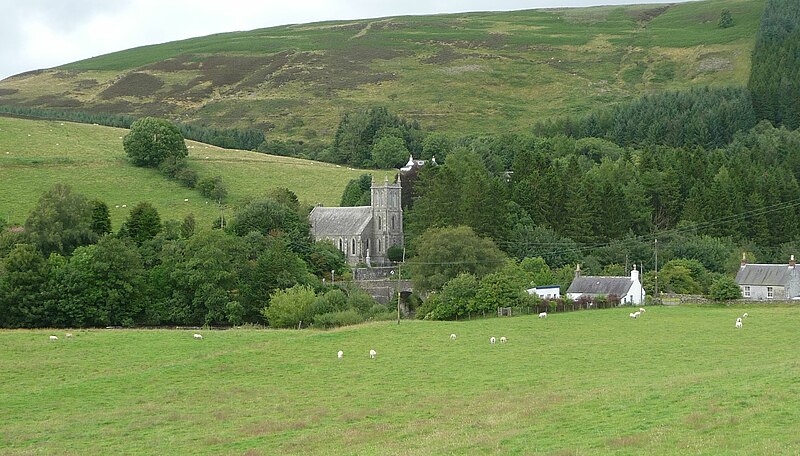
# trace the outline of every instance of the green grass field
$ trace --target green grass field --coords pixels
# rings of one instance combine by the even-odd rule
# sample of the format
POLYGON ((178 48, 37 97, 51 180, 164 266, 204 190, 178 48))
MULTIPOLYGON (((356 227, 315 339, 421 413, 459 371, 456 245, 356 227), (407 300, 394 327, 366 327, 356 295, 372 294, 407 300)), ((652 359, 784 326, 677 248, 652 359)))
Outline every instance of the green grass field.
POLYGON ((326 332, 262 330, 203 331, 204 341, 193 340, 191 330, 75 330, 73 339, 64 339, 65 330, 0 331, 0 454, 402 454, 406 455, 473 454, 583 455, 622 454, 783 455, 800 453, 800 363, 799 314, 794 307, 651 307, 639 320, 628 319, 629 308, 554 314, 544 321, 532 316, 459 322, 380 322, 326 332), (734 319, 746 310, 751 314, 741 330, 734 329, 734 319), (506 335, 510 342, 490 346, 487 339, 506 335), (376 360, 367 359, 369 348, 379 352, 376 360), (48 342, 50 333, 60 336, 59 342, 48 342), (451 332, 459 336, 454 343, 448 339, 451 332))
POLYGON ((428 127, 453 134, 526 131, 539 120, 567 114, 578 114, 653 92, 701 86, 742 86, 748 79, 751 53, 765 0, 708 0, 669 5, 644 5, 394 17, 294 25, 212 35, 121 51, 0 81, 0 104, 160 116, 224 127, 263 128, 270 138, 331 139, 342 113, 378 104, 428 127), (723 8, 729 9, 736 24, 726 30, 716 26, 723 8))
MULTIPOLYGON (((182 186, 164 177, 155 170, 135 167, 127 162, 121 139, 128 130, 56 121, 37 121, 0 117, 0 218, 11 223, 23 223, 43 192, 59 182, 65 183, 90 198, 98 198, 110 206, 113 228, 118 228, 132 207, 142 201, 149 201, 159 210, 162 220, 175 219, 180 220, 189 213, 194 214, 200 226, 208 226, 221 214, 218 207, 201 196, 199 192, 182 186)), ((231 215, 238 205, 278 187, 285 187, 295 192, 304 204, 338 205, 343 190, 348 181, 366 172, 381 176, 386 172, 354 170, 329 164, 244 151, 228 150, 188 141, 189 151, 189 166, 203 176, 221 175, 230 193, 227 215, 231 215)))

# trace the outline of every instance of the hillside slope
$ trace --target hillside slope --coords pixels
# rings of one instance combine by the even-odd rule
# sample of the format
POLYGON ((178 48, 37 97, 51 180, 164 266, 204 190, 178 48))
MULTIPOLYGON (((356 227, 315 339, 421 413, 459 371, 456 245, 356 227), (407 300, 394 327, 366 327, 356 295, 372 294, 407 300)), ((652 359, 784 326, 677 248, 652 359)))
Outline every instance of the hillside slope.
POLYGON ((215 35, 126 50, 46 70, 25 73, 0 81, 0 105, 45 107, 72 110, 163 116, 189 123, 264 129, 270 138, 329 139, 342 113, 378 103, 405 117, 418 119, 424 126, 452 133, 523 131, 537 121, 550 116, 580 112, 655 91, 703 85, 745 85, 755 35, 764 0, 709 0, 673 5, 648 5, 400 17, 286 26, 215 35), (729 8, 736 25, 725 29, 716 26, 722 9, 729 8))
MULTIPOLYGON (((143 201, 150 202, 159 210, 162 220, 181 219, 190 213, 194 213, 199 226, 209 226, 220 214, 220 209, 200 195, 198 191, 183 187, 152 169, 138 168, 128 162, 122 147, 122 137, 128 130, 100 126, 50 121, 37 121, 0 117, 0 218, 11 223, 22 223, 43 192, 60 182, 71 186, 88 197, 100 199, 110 206, 113 226, 116 230, 134 205, 143 201)), ((262 195, 276 187, 285 187, 295 192, 302 203, 313 204, 338 205, 343 190, 348 181, 366 172, 317 162, 250 152, 224 149, 188 141, 189 151, 189 166, 203 176, 221 175, 230 193, 226 216, 231 215, 237 204, 262 195)))

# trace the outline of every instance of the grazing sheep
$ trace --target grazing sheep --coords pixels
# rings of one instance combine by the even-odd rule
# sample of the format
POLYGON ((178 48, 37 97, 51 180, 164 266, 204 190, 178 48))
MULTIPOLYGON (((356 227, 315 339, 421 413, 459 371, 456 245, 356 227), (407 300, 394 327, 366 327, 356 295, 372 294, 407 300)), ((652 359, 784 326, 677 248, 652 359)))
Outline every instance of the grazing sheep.
POLYGON ((743 327, 743 325, 741 319, 737 319, 736 323, 735 324, 735 328, 739 329, 743 327))
POLYGON ((377 352, 373 349, 372 348, 369 352, 369 355, 371 359, 375 359, 377 354, 377 352))
POLYGON ((745 312, 742 316, 742 318, 747 318, 749 316, 747 312, 745 312))
POLYGON ((742 322, 742 318, 740 317, 739 316, 736 320, 736 322, 742 322))
POLYGON ((454 333, 450 335, 450 339, 451 341, 455 341, 457 337, 454 333))
POLYGON ((645 313, 646 311, 647 310, 643 308, 639 308, 639 312, 641 313, 645 313))
POLYGON ((502 343, 506 343, 507 342, 507 338, 504 336, 503 335, 500 339, 501 344, 502 343))
POLYGON ((123 203, 122 208, 126 208, 127 206, 128 205, 124 204, 123 203))
POLYGON ((68 338, 72 338, 73 336, 73 334, 71 333, 66 333, 65 337, 68 338))
POLYGON ((543 312, 539 313, 538 317, 541 318, 547 318, 547 312, 543 312))
POLYGON ((54 335, 50 335, 52 336, 49 336, 49 340, 52 341, 58 341, 58 337, 54 335))
POLYGON ((337 354, 338 358, 338 359, 342 359, 343 357, 343 351, 339 350, 337 354))
POLYGON ((186 198, 185 197, 184 202, 188 202, 189 200, 190 199, 186 198))
POLYGON ((203 339, 203 336, 200 334, 196 333, 194 334, 193 335, 194 339, 201 340, 203 339))
POLYGON ((637 312, 634 312, 634 318, 638 318, 641 314, 638 310, 637 312))
POLYGON ((493 335, 490 339, 490 344, 493 345, 496 343, 496 339, 493 335))

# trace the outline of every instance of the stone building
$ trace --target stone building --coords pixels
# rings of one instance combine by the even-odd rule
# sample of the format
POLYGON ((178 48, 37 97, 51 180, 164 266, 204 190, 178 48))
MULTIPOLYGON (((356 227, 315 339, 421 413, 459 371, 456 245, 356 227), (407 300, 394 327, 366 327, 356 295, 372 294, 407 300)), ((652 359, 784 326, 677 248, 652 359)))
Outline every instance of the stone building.
POLYGON ((383 184, 378 186, 373 178, 371 189, 371 205, 355 207, 326 207, 318 206, 313 209, 309 216, 314 241, 331 240, 338 249, 344 253, 349 264, 354 265, 361 263, 369 265, 383 265, 389 263, 387 256, 388 249, 393 246, 404 246, 401 199, 402 195, 400 181, 391 183, 385 178, 383 184))
POLYGON ((754 300, 786 300, 800 298, 800 268, 796 267, 795 258, 792 254, 788 264, 748 264, 743 254, 740 270, 736 276, 736 281, 740 286, 743 298, 754 300))
POLYGON ((641 305, 645 300, 645 292, 639 279, 639 272, 634 265, 629 277, 607 276, 582 276, 580 269, 580 265, 577 266, 574 279, 567 291, 567 297, 574 300, 584 296, 592 297, 614 295, 618 296, 622 304, 630 304, 641 305))

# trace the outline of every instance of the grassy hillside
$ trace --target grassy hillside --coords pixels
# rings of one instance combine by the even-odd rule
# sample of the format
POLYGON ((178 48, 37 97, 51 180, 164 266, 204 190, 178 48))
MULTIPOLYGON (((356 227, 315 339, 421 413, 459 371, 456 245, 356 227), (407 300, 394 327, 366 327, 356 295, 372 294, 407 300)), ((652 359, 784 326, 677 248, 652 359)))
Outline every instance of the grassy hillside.
POLYGON ((523 131, 542 118, 569 113, 578 113, 653 91, 703 85, 745 85, 758 22, 764 6, 764 0, 707 0, 673 5, 649 5, 401 17, 294 25, 215 35, 122 51, 50 69, 23 74, 0 81, 0 105, 30 106, 162 116, 200 124, 263 128, 270 138, 329 139, 343 112, 380 103, 403 116, 420 120, 424 126, 453 133, 523 131), (731 11, 736 26, 726 29, 716 27, 723 7, 731 11))
POLYGON ((143 330, 107 330, 73 331, 76 337, 66 340, 63 331, 0 331, 0 446, 3 454, 115 453, 130 454, 533 454, 537 455, 674 454, 776 455, 800 453, 800 439, 797 434, 800 366, 795 358, 800 346, 796 333, 800 318, 795 308, 760 306, 756 308, 653 307, 637 321, 627 318, 628 308, 551 315, 546 321, 531 316, 466 322, 428 322, 378 323, 327 332, 238 330, 203 331, 204 341, 193 340, 191 331, 143 330), (734 319, 746 310, 751 314, 741 330, 734 329, 734 319), (488 345, 491 336, 508 336, 508 344, 488 345), (367 350, 377 349, 377 359, 369 360, 367 350), (61 336, 59 342, 48 342, 49 333, 61 336), (451 331, 459 336, 454 343, 448 339, 451 331), (343 360, 335 358, 338 350, 344 350, 343 360))
MULTIPOLYGON (((13 223, 22 223, 43 192, 58 182, 63 182, 89 197, 103 200, 110 206, 113 226, 117 229, 135 203, 149 201, 159 210, 162 219, 180 219, 193 212, 200 226, 209 226, 220 214, 219 208, 196 192, 167 179, 154 170, 135 167, 127 162, 121 139, 128 130, 64 122, 23 120, 0 116, 0 217, 13 223)), ((227 215, 231 214, 235 206, 251 198, 259 196, 276 187, 286 187, 295 192, 301 201, 308 204, 338 205, 343 190, 348 181, 365 172, 311 161, 240 151, 222 149, 189 141, 189 166, 203 176, 221 175, 230 193, 227 215)))

